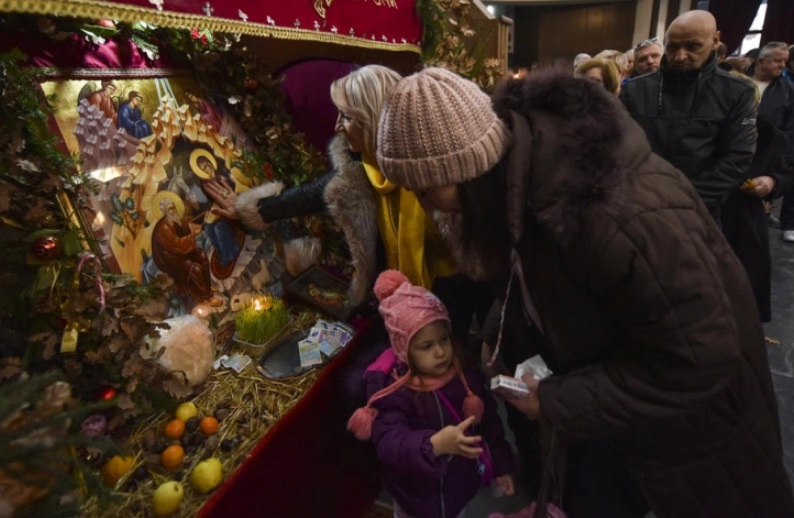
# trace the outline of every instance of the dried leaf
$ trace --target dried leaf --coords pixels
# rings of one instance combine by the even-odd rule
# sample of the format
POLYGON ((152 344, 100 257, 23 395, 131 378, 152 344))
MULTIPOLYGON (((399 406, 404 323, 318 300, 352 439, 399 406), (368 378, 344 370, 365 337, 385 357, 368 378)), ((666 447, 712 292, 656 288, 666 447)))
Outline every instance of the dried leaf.
POLYGON ((119 409, 124 410, 129 410, 135 408, 135 404, 128 394, 122 394, 118 397, 116 405, 119 409))
POLYGON ((181 381, 175 377, 172 377, 163 382, 163 389, 175 398, 182 399, 192 394, 193 390, 188 384, 183 381, 181 381))
MULTIPOLYGON (((103 337, 108 337, 118 331, 118 320, 105 316, 99 323, 99 328, 101 329, 100 334, 103 337)), ((94 327, 96 328, 96 323, 94 327)), ((113 312, 116 313, 116 311, 113 312)))
POLYGON ((112 353, 117 353, 125 349, 128 343, 124 336, 120 334, 116 334, 107 342, 107 346, 108 350, 112 353))
POLYGON ((145 364, 138 355, 134 355, 125 362, 122 368, 121 374, 126 379, 133 379, 145 374, 147 369, 145 364))
POLYGON ((9 379, 18 376, 22 371, 22 359, 18 357, 8 357, 0 359, 0 381, 9 379))
POLYGON ((41 345, 43 347, 42 358, 49 361, 56 353, 59 340, 59 336, 52 332, 36 333, 30 337, 31 342, 41 345))
POLYGON ((98 351, 94 350, 89 350, 85 352, 84 358, 86 362, 92 364, 96 364, 104 362, 102 356, 98 351))
POLYGON ((137 326, 132 323, 128 321, 122 321, 119 325, 126 336, 130 342, 136 342, 139 337, 140 325, 137 326))

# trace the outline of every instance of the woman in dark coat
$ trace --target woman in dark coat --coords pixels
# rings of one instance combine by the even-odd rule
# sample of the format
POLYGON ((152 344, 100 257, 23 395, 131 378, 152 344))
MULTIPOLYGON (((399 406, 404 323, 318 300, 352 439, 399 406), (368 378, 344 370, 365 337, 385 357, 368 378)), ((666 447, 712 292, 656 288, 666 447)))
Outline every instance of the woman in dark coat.
POLYGON ((556 375, 532 386, 532 393, 517 404, 530 419, 541 419, 586 452, 568 467, 580 485, 567 488, 576 516, 635 516, 619 498, 589 498, 597 487, 612 487, 608 479, 625 473, 657 517, 794 516, 794 501, 783 464, 779 423, 762 330, 746 275, 694 188, 682 174, 651 151, 643 133, 613 97, 588 81, 557 75, 535 75, 505 84, 492 101, 472 83, 444 70, 430 68, 400 81, 383 107, 379 129, 378 156, 382 171, 391 182, 413 189, 425 206, 461 217, 460 256, 468 257, 471 271, 492 279, 503 276, 505 306, 500 315, 516 315, 520 322, 502 320, 496 329, 535 327, 539 339, 525 347, 539 351, 556 375), (584 509, 575 502, 584 497, 592 507, 584 509))

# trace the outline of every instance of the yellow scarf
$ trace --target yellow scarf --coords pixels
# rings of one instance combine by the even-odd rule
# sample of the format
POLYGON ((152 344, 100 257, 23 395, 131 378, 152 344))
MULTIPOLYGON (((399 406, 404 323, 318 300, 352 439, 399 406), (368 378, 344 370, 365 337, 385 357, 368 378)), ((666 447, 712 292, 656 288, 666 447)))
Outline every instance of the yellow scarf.
POLYGON ((425 212, 412 192, 394 185, 383 176, 374 160, 365 159, 363 163, 364 169, 371 184, 378 194, 379 212, 377 222, 380 234, 386 250, 388 268, 398 270, 407 276, 411 283, 430 289, 433 279, 428 270, 424 256, 425 240, 425 212), (398 213, 394 215, 392 199, 395 195, 398 199, 398 213))

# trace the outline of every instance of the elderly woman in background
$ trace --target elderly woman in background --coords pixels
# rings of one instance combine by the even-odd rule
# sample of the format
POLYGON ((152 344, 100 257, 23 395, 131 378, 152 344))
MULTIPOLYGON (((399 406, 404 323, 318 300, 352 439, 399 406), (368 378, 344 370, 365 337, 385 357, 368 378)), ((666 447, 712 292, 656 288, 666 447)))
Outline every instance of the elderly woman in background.
POLYGON ((580 64, 575 71, 574 76, 591 80, 600 84, 608 91, 613 94, 618 95, 620 91, 620 78, 616 67, 613 62, 601 59, 594 58, 586 61, 580 64))

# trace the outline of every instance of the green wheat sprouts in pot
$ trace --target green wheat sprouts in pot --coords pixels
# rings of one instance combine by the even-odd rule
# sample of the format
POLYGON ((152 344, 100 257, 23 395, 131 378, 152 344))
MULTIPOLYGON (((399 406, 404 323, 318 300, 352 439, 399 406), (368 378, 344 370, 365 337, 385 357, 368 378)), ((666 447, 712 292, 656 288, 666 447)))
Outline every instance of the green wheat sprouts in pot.
POLYGON ((289 315, 287 307, 281 299, 268 296, 260 296, 255 298, 235 316, 237 339, 252 344, 263 344, 274 336, 289 323, 289 315))

